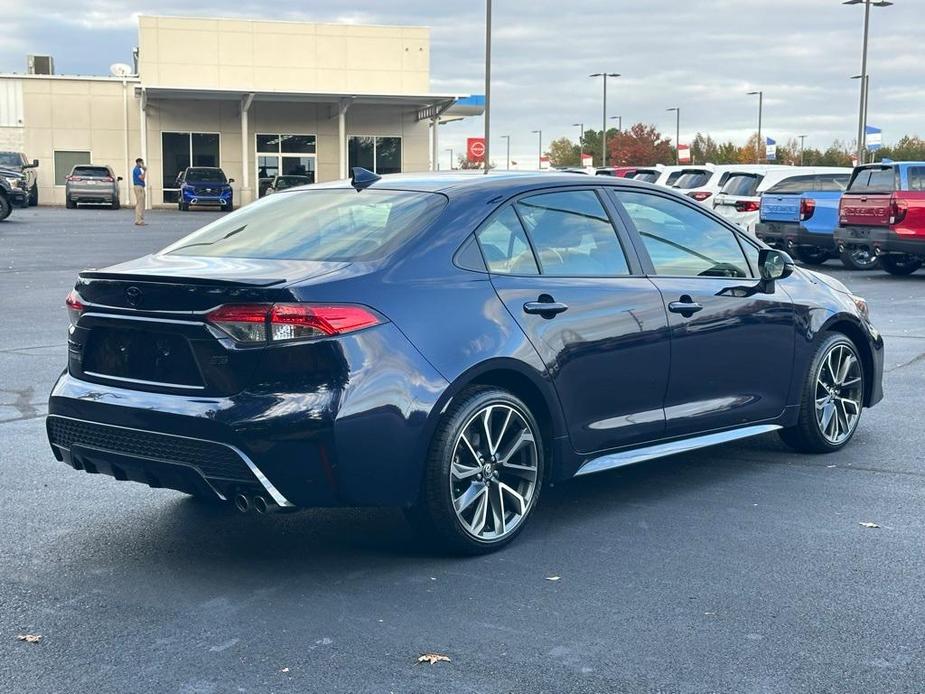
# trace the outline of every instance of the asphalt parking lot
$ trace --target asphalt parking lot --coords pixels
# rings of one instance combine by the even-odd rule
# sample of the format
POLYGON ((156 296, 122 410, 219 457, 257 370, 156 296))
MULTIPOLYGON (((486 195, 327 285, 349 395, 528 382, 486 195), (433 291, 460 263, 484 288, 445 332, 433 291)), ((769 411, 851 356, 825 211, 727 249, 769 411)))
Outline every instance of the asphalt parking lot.
POLYGON ((887 342, 884 402, 865 413, 853 444, 837 455, 810 458, 789 452, 773 435, 576 480, 547 491, 532 524, 509 549, 473 560, 433 556, 422 549, 398 510, 318 511, 263 517, 197 503, 181 494, 79 473, 54 460, 44 437, 45 396, 66 361, 64 297, 79 269, 113 263, 155 250, 218 215, 208 212, 154 211, 146 228, 133 227, 131 210, 33 208, 15 211, 0 227, 0 293, 4 304, 0 346, 0 690, 4 692, 742 692, 925 692, 925 426, 925 271, 900 279, 881 272, 849 273, 832 261, 824 268, 865 297, 887 342), (452 662, 417 665, 418 655, 430 651, 448 655, 452 662), (19 634, 42 634, 38 645, 17 640, 19 634))

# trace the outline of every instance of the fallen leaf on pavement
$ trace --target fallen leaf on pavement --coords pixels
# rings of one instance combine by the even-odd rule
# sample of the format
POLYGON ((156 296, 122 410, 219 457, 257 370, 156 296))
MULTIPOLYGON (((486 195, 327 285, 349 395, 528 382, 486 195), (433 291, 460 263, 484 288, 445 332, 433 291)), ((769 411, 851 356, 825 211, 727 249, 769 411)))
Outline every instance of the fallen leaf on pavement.
POLYGON ((561 577, 559 576, 550 576, 545 578, 545 580, 550 581, 559 581, 561 577))
POLYGON ((432 665, 438 662, 451 662, 451 660, 448 656, 440 654, 434 653, 425 653, 418 657, 417 662, 422 663, 426 662, 432 665))
POLYGON ((18 640, 28 643, 32 644, 36 644, 40 642, 42 638, 42 635, 26 634, 21 634, 17 636, 18 640))
POLYGON ((872 522, 859 522, 859 526, 866 528, 879 528, 881 527, 877 524, 872 522))
POLYGON ((285 667, 281 669, 282 674, 283 673, 287 673, 291 670, 289 669, 291 668, 285 667))

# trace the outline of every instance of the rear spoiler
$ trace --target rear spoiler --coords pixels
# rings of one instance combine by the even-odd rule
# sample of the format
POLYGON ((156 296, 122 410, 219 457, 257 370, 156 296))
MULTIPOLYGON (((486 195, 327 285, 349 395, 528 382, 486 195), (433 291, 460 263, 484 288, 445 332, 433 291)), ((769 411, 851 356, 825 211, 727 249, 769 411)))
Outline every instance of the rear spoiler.
POLYGON ((93 270, 83 270, 78 275, 79 279, 86 280, 103 280, 133 282, 142 282, 162 284, 183 284, 240 287, 267 287, 285 283, 289 280, 277 278, 254 278, 236 279, 226 278, 174 276, 155 274, 127 273, 93 270))

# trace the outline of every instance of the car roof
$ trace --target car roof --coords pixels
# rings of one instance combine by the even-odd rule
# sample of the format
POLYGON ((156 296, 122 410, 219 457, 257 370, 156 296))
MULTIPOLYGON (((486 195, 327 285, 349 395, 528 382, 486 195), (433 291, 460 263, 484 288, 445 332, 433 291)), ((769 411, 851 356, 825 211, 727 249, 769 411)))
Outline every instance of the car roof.
MULTIPOLYGON (((594 185, 604 186, 625 185, 653 189, 651 184, 624 178, 600 176, 588 176, 587 174, 558 171, 552 173, 529 171, 493 171, 486 174, 478 169, 465 172, 425 172, 413 174, 395 174, 385 175, 369 187, 374 189, 425 192, 437 192, 447 194, 460 193, 472 191, 488 191, 500 194, 509 193, 528 187, 559 186, 566 184, 589 186, 594 185)), ((350 180, 341 180, 316 184, 311 188, 350 188, 350 180)))

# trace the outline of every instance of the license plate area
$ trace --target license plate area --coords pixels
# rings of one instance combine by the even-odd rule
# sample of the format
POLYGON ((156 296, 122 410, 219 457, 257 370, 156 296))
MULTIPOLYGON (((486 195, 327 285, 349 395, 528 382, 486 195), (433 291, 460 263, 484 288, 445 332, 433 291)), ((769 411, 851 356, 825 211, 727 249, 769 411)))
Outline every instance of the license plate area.
POLYGON ((179 334, 141 329, 97 326, 92 329, 87 337, 83 352, 82 371, 88 375, 125 381, 203 389, 204 382, 188 340, 179 334))

